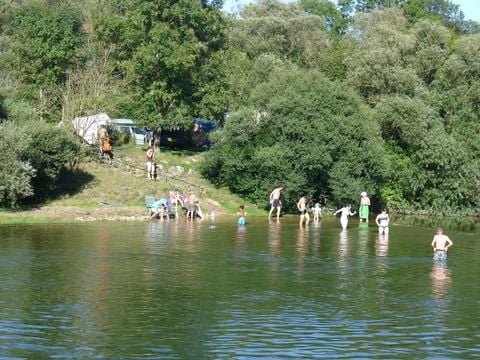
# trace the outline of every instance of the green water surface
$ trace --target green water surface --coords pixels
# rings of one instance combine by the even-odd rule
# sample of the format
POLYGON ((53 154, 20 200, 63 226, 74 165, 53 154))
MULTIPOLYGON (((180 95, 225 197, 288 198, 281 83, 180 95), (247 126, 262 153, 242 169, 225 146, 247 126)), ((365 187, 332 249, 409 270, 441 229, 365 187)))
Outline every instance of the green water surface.
POLYGON ((136 359, 252 359, 256 358, 327 359, 467 359, 480 357, 480 246, 479 233, 475 226, 448 228, 446 232, 454 242, 446 263, 433 263, 430 243, 435 230, 430 225, 401 222, 393 224, 388 237, 378 235, 375 223, 361 224, 351 220, 347 231, 341 231, 338 219, 328 219, 302 228, 294 217, 270 222, 265 218, 251 219, 245 227, 238 227, 233 219, 199 222, 195 221, 101 222, 82 224, 0 225, 0 358, 23 359, 61 358, 136 359))

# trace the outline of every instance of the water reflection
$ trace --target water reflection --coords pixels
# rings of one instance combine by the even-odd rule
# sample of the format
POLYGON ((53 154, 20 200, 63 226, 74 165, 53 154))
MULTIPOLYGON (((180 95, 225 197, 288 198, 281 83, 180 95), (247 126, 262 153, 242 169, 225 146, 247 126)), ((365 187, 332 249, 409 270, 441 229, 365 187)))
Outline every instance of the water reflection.
POLYGON ((361 222, 359 223, 358 234, 358 240, 359 238, 358 245, 358 255, 362 257, 362 258, 366 258, 368 255, 369 228, 367 222, 361 222))
POLYGON ((296 246, 297 254, 297 276, 300 277, 302 276, 304 272, 305 258, 307 254, 308 248, 308 243, 309 229, 308 225, 304 226, 300 223, 299 229, 298 229, 296 246))
POLYGON ((471 233, 475 233, 478 231, 479 225, 478 219, 474 217, 445 217, 441 218, 435 217, 404 216, 399 217, 397 216, 394 221, 399 224, 409 225, 419 227, 423 227, 436 228, 441 227, 448 230, 453 230, 471 233))
POLYGON ((344 229, 339 233, 338 254, 338 264, 340 271, 341 277, 345 276, 348 266, 348 256, 349 244, 348 230, 344 229))
POLYGON ((273 255, 278 255, 280 249, 281 239, 281 222, 277 220, 269 220, 268 225, 268 243, 270 251, 273 255))
POLYGON ((432 285, 432 294, 437 300, 445 299, 451 284, 451 271, 448 269, 446 261, 434 261, 431 273, 432 285))
POLYGON ((282 239, 281 230, 282 226, 280 221, 276 220, 269 220, 268 225, 268 245, 271 256, 271 258, 268 264, 269 266, 269 275, 272 280, 277 278, 280 273, 280 259, 279 261, 280 253, 280 248, 282 239))
POLYGON ((247 230, 247 226, 245 225, 237 225, 237 230, 235 240, 236 247, 239 248, 243 247, 246 241, 247 230))
POLYGON ((319 253, 320 249, 320 243, 321 225, 321 221, 317 220, 318 221, 314 221, 311 226, 313 230, 312 232, 313 244, 313 248, 315 253, 319 253))
POLYGON ((387 234, 378 234, 375 245, 376 245, 376 256, 381 257, 385 257, 388 255, 389 241, 389 235, 387 234))

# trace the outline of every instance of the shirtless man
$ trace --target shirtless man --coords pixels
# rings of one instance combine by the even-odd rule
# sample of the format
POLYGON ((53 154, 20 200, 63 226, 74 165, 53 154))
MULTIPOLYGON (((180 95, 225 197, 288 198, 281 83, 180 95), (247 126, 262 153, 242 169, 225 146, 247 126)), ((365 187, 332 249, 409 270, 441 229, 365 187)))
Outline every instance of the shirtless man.
POLYGON ((271 193, 269 199, 270 197, 271 208, 269 212, 268 218, 270 219, 272 213, 274 209, 277 209, 277 220, 279 220, 281 208, 281 203, 280 198, 281 192, 284 188, 282 186, 275 188, 271 193))
POLYGON ((308 200, 306 196, 302 196, 297 203, 297 208, 300 212, 300 225, 302 225, 305 221, 305 225, 308 225, 310 218, 307 210, 307 206, 308 200))
POLYGON ((453 243, 448 236, 443 234, 443 230, 442 228, 438 228, 436 232, 436 235, 434 235, 431 245, 433 248, 434 254, 434 258, 437 259, 442 259, 446 258, 446 254, 449 247, 453 245, 453 243))

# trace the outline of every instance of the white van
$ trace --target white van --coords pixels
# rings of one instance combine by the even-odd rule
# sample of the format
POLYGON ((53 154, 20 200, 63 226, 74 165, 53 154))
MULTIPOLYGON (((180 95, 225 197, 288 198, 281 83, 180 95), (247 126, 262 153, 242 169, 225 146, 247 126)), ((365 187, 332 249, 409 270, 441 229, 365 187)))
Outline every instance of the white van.
POLYGON ((135 140, 135 145, 145 145, 145 140, 146 132, 142 129, 138 127, 134 124, 133 120, 129 119, 110 119, 109 124, 113 125, 119 129, 117 130, 124 132, 128 132, 135 140))

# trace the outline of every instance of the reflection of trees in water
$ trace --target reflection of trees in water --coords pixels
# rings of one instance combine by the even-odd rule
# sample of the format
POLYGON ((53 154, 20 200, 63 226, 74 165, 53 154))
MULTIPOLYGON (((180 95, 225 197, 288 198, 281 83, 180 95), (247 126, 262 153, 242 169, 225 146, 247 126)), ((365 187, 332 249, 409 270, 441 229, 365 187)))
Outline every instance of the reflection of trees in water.
POLYGON ((396 216, 394 221, 398 224, 408 225, 433 228, 441 227, 444 229, 460 231, 465 232, 474 232, 478 229, 479 225, 477 219, 473 217, 450 217, 440 218, 436 216, 431 217, 411 216, 396 216))

